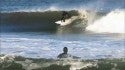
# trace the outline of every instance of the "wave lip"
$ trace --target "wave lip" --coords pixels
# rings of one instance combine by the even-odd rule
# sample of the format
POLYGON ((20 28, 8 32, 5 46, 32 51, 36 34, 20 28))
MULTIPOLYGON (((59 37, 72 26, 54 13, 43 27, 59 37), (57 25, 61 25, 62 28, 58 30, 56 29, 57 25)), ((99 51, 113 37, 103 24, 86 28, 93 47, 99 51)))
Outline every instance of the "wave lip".
POLYGON ((86 26, 86 30, 92 31, 96 33, 125 33, 125 26, 124 28, 125 24, 124 18, 125 16, 123 15, 125 15, 124 11, 125 13, 125 10, 116 10, 114 11, 113 11, 109 13, 105 16, 98 20, 97 20, 92 24, 90 24, 87 28, 86 26))

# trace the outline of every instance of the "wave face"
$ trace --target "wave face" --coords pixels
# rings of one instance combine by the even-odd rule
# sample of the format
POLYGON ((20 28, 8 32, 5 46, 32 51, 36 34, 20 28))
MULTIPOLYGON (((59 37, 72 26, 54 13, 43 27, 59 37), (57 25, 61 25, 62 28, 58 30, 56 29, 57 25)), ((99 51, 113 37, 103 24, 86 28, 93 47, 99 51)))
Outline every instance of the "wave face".
MULTIPOLYGON (((73 33, 75 32, 80 33, 85 31, 85 28, 90 21, 91 21, 95 18, 93 17, 95 13, 96 12, 90 13, 93 11, 81 10, 72 10, 70 11, 66 11, 68 12, 70 16, 71 17, 67 18, 68 21, 68 18, 70 23, 67 25, 62 27, 54 22, 61 20, 62 14, 61 16, 62 12, 63 11, 53 11, 37 12, 16 12, 6 13, 2 13, 0 14, 1 18, 1 28, 0 28, 2 32, 7 31, 23 31, 21 32, 28 31, 54 31, 58 33, 73 33), (89 19, 89 22, 88 21, 89 19)), ((100 15, 99 12, 98 14, 100 15)))
POLYGON ((97 33, 125 33, 125 20, 124 22, 125 15, 125 11, 123 10, 116 10, 114 11, 113 11, 109 13, 105 16, 104 16, 100 19, 96 20, 94 23, 89 25, 86 29, 97 33))
MULTIPOLYGON (((1 28, 0 26, 1 31, 56 31, 58 26, 59 25, 55 24, 55 20, 56 21, 60 20, 62 16, 61 17, 62 11, 46 11, 44 12, 20 12, 6 13, 2 13, 0 14, 1 18, 1 24, 0 22, 1 28)), ((77 17, 78 13, 77 11, 68 11, 68 14, 69 12, 71 16, 75 16, 76 15, 77 17)))

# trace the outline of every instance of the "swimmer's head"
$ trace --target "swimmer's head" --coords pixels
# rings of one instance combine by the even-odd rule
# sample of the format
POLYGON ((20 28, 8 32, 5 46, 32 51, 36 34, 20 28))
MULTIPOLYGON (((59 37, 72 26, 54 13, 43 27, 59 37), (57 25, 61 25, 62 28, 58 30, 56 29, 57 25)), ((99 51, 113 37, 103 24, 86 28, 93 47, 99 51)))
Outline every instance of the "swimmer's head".
POLYGON ((68 50, 67 46, 66 48, 65 46, 63 49, 63 52, 67 54, 68 50))

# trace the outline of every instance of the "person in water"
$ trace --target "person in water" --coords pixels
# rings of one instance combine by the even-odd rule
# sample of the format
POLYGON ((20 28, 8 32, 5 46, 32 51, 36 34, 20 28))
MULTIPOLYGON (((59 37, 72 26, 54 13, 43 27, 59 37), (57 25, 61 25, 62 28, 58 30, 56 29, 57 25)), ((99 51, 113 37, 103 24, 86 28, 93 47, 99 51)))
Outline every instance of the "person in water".
POLYGON ((64 11, 63 10, 62 15, 61 21, 65 22, 65 20, 68 16, 69 18, 69 16, 68 12, 64 11))
POLYGON ((66 47, 63 48, 63 53, 60 54, 56 57, 59 58, 69 58, 67 57, 78 59, 80 57, 73 56, 69 54, 68 53, 68 48, 66 47))

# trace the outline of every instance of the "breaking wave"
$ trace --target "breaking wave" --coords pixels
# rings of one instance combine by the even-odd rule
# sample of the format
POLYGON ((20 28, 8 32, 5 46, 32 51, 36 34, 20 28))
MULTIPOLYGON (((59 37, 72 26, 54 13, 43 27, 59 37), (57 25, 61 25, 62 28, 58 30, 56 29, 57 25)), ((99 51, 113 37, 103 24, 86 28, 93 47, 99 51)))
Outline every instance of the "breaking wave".
POLYGON ((92 31, 98 33, 125 33, 125 19, 124 21, 125 17, 125 10, 117 10, 113 11, 109 13, 105 16, 104 16, 100 19, 97 20, 93 23, 89 25, 87 26, 89 27, 86 27, 87 30, 92 31))
POLYGON ((124 19, 124 10, 118 10, 112 11, 109 13, 105 12, 101 12, 86 10, 69 10, 71 11, 67 11, 70 15, 70 17, 66 19, 71 22, 64 26, 60 26, 57 24, 55 24, 55 22, 60 20, 62 16, 62 11, 54 11, 36 12, 18 12, 6 13, 2 13, 0 14, 1 18, 1 31, 54 31, 58 33, 71 33, 78 32, 82 33, 86 31, 91 31, 97 33, 125 33, 124 29, 125 24, 124 19))
POLYGON ((63 27, 59 27, 61 26, 55 23, 55 22, 60 20, 62 16, 61 13, 62 15, 62 11, 53 11, 37 12, 18 12, 6 13, 2 13, 0 14, 1 18, 1 31, 47 31, 45 30, 50 31, 65 32, 74 32, 85 31, 82 29, 85 29, 87 22, 88 18, 89 18, 88 16, 89 12, 85 10, 69 10, 71 11, 67 11, 70 15, 69 19, 68 17, 67 19, 68 19, 70 23, 67 23, 69 24, 63 27))

